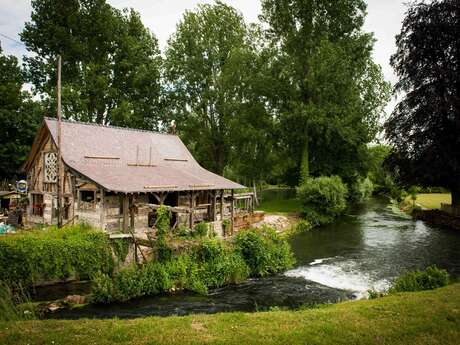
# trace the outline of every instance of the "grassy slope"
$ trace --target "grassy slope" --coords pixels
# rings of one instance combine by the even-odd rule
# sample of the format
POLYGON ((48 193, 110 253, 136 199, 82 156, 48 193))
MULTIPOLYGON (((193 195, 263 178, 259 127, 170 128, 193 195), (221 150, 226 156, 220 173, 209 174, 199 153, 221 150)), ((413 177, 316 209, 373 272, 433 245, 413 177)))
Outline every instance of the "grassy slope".
MULTIPOLYGON (((416 203, 423 207, 423 208, 430 209, 440 209, 442 203, 450 204, 451 202, 451 197, 450 193, 419 193, 421 194, 417 194, 417 196, 416 203)), ((411 201, 410 196, 409 195, 406 199, 406 203, 412 204, 412 199, 411 201)))
POLYGON ((430 209, 440 209, 441 205, 441 203, 445 203, 450 204, 451 202, 451 195, 449 194, 436 193, 426 194, 422 193, 417 195, 417 200, 415 201, 423 207, 430 209))
POLYGON ((369 301, 347 302, 322 308, 299 311, 281 311, 254 313, 224 313, 212 315, 196 315, 184 317, 170 317, 166 318, 154 317, 131 320, 92 320, 62 321, 54 320, 7 323, 0 323, 0 344, 186 344, 212 343, 223 344, 408 344, 458 344, 460 337, 460 284, 455 284, 438 290, 401 294, 369 301))
POLYGON ((286 215, 292 213, 301 213, 301 205, 299 199, 284 199, 286 200, 274 199, 276 200, 262 201, 257 210, 265 211, 265 213, 286 215))

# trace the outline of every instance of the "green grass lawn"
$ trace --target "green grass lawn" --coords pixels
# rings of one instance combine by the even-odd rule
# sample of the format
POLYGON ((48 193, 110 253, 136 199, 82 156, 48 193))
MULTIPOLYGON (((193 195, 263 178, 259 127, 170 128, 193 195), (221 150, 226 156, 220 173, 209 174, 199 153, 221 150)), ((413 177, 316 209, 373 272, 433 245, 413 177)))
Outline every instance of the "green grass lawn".
POLYGON ((275 199, 266 201, 262 200, 261 204, 257 208, 257 210, 265 211, 266 213, 275 214, 281 214, 283 215, 295 213, 301 213, 301 205, 298 199, 293 198, 291 199, 275 199))
POLYGON ((194 315, 183 317, 153 317, 130 320, 53 320, 0 323, 0 344, 67 344, 207 344, 211 343, 220 344, 362 344, 458 344, 460 337, 460 284, 457 283, 437 290, 399 294, 368 301, 347 302, 318 308, 298 311, 279 311, 252 313, 223 313, 212 315, 194 315))
MULTIPOLYGON (((419 193, 421 194, 417 194, 417 196, 416 203, 427 209, 440 209, 441 205, 441 203, 445 203, 450 204, 451 202, 451 197, 450 193, 419 193)), ((407 200, 411 202, 410 197, 410 195, 407 200)))

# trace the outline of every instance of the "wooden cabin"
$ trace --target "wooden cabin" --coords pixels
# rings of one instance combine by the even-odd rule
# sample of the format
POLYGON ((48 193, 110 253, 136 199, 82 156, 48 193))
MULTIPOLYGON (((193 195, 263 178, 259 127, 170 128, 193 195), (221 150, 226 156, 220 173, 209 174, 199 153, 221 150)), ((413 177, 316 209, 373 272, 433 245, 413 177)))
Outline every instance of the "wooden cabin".
POLYGON ((62 205, 63 224, 78 221, 83 221, 110 233, 134 229, 138 233, 155 227, 156 211, 160 204, 167 205, 172 214, 171 227, 184 225, 190 228, 200 221, 210 222, 217 233, 222 233, 222 220, 229 219, 232 232, 235 227, 243 227, 260 220, 260 216, 252 218, 254 202, 252 193, 235 194, 235 191, 245 187, 209 171, 199 165, 178 136, 141 130, 67 121, 61 121, 61 161, 58 163, 57 142, 57 119, 45 118, 38 132, 23 170, 27 173, 29 203, 27 213, 27 222, 53 224, 57 222, 57 195, 58 169, 61 173, 62 205))

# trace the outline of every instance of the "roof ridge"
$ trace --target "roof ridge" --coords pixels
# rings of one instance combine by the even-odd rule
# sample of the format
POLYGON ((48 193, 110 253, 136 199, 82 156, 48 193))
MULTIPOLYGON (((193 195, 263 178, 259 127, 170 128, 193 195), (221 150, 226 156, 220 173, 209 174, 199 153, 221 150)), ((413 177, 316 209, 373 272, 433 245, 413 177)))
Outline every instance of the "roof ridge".
MULTIPOLYGON (((178 135, 162 132, 149 130, 132 128, 128 127, 124 127, 111 125, 106 125, 88 122, 79 121, 75 120, 63 119, 60 121, 64 122, 74 124, 84 125, 97 127, 110 128, 123 130, 137 132, 151 133, 156 134, 172 136, 176 136, 178 135)), ((57 119, 53 117, 46 117, 45 115, 44 119, 46 120, 57 121, 57 119)))

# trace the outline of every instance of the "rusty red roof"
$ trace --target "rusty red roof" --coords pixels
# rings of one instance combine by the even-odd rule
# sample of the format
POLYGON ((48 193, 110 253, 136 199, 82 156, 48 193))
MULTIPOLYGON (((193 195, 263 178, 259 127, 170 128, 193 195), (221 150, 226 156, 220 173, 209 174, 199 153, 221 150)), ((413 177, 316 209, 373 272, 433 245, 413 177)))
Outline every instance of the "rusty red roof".
MULTIPOLYGON (((231 189, 239 189, 243 186, 211 172, 201 167, 191 154, 178 136, 148 131, 67 121, 62 121, 62 159, 67 166, 101 186, 110 191, 129 193, 142 192, 182 190, 231 189)), ((50 118, 45 118, 45 123, 54 141, 57 142, 57 120, 50 118)))

